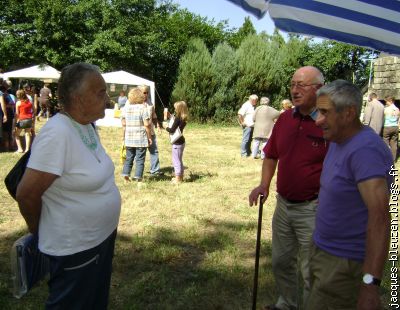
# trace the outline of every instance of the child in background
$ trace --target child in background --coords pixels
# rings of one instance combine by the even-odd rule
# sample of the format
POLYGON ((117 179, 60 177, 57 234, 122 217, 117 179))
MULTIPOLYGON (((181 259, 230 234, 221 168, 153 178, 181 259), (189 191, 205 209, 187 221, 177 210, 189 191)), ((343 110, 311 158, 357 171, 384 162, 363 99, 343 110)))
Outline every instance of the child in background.
MULTIPOLYGON (((184 171, 183 160, 182 162, 184 147, 185 149, 185 139, 183 135, 175 141, 172 145, 172 161, 174 168, 175 178, 171 182, 177 184, 183 182, 184 171)), ((171 134, 175 132, 178 126, 182 134, 184 129, 186 125, 186 122, 188 118, 188 110, 186 102, 182 101, 179 101, 174 104, 175 116, 174 121, 171 127, 166 128, 167 132, 171 133, 171 134)))

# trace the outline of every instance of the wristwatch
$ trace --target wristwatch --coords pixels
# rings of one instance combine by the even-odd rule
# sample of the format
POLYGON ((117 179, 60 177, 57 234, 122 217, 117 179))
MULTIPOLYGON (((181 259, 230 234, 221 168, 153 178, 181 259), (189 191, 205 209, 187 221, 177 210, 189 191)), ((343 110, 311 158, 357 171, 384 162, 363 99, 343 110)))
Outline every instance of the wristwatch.
POLYGON ((381 280, 376 278, 372 275, 368 273, 365 273, 363 276, 362 280, 364 284, 371 285, 373 285, 380 286, 381 282, 381 280))

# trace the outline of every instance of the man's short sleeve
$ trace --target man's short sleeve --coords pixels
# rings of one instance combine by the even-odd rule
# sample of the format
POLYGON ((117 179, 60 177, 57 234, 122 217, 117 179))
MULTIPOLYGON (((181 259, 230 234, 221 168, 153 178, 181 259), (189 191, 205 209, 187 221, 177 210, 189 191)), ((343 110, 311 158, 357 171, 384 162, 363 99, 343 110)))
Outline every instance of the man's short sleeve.
POLYGON ((244 116, 247 112, 247 108, 248 110, 246 103, 244 103, 241 107, 238 112, 238 114, 244 116))
POLYGON ((391 154, 385 154, 384 150, 379 149, 375 147, 370 146, 357 149, 352 155, 350 159, 350 165, 352 173, 356 182, 358 183, 369 179, 387 177, 390 169, 391 163, 391 154))

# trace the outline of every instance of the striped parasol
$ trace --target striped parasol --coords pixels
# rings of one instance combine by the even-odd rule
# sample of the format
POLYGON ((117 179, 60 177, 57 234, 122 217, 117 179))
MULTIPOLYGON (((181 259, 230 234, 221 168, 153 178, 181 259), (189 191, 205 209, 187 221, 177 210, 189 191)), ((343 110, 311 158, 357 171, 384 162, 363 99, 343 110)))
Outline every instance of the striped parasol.
POLYGON ((400 1, 394 0, 268 0, 228 0, 240 6, 245 10, 260 18, 268 12, 278 29, 288 32, 319 37, 343 42, 365 47, 391 54, 400 55, 400 1))

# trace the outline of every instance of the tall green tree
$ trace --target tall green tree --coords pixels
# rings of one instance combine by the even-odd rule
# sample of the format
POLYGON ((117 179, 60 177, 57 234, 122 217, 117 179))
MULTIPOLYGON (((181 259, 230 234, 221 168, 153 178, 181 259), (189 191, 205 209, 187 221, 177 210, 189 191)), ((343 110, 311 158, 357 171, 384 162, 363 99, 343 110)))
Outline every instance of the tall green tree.
POLYGON ((172 94, 173 101, 183 100, 187 102, 191 117, 197 121, 204 122, 211 116, 212 110, 209 106, 208 103, 214 92, 213 74, 211 62, 211 56, 204 42, 200 39, 196 38, 191 41, 186 52, 182 57, 179 64, 179 72, 177 82, 172 94))
POLYGON ((99 65, 102 70, 107 71, 122 69, 155 81, 163 102, 168 103, 176 77, 180 58, 184 53, 190 39, 200 36, 211 50, 225 38, 225 23, 215 25, 206 19, 181 9, 170 1, 156 0, 32 0, 21 1, 4 0, 0 17, 0 31, 2 35, 0 42, 0 68, 7 71, 39 63, 47 63, 60 69, 67 64, 78 61, 86 61, 99 65))
POLYGON ((269 39, 277 52, 274 69, 274 75, 272 79, 274 82, 270 89, 272 105, 276 108, 280 110, 280 102, 286 98, 290 98, 290 90, 289 86, 292 75, 299 67, 303 66, 305 57, 307 56, 307 52, 309 48, 309 39, 296 35, 289 35, 287 40, 285 41, 281 35, 276 31, 269 39))
POLYGON ((194 38, 201 38, 209 51, 212 51, 216 45, 225 40, 225 25, 223 22, 216 25, 204 18, 184 10, 175 9, 174 11, 167 10, 163 11, 159 9, 156 13, 151 27, 151 31, 148 37, 149 47, 149 51, 148 55, 151 66, 151 78, 156 81, 157 88, 166 106, 170 106, 170 97, 178 76, 178 70, 180 59, 185 53, 188 47, 189 42, 194 38))
POLYGON ((228 31, 228 41, 231 45, 233 48, 237 49, 245 38, 250 35, 255 35, 257 34, 256 30, 249 17, 245 17, 244 23, 242 25, 236 32, 234 28, 234 30, 228 31))
POLYGON ((232 47, 225 42, 218 45, 214 51, 212 57, 212 64, 213 80, 215 84, 215 91, 210 98, 209 103, 210 114, 213 116, 213 120, 220 123, 229 121, 236 116, 236 102, 234 86, 237 78, 238 68, 236 60, 235 51, 232 47))
POLYGON ((272 41, 266 41, 262 36, 256 35, 249 35, 242 43, 236 52, 236 60, 238 64, 238 78, 235 87, 237 101, 236 109, 252 94, 256 94, 259 96, 271 96, 276 88, 276 83, 278 83, 277 72, 276 68, 280 66, 279 57, 279 44, 272 41))

